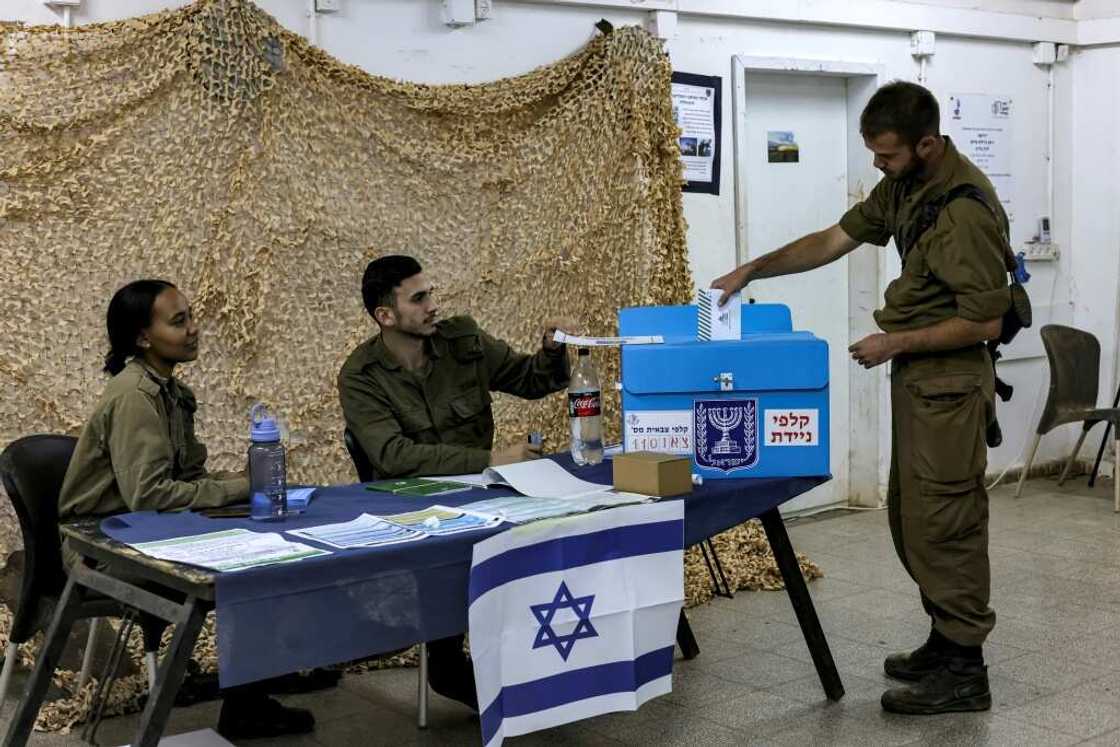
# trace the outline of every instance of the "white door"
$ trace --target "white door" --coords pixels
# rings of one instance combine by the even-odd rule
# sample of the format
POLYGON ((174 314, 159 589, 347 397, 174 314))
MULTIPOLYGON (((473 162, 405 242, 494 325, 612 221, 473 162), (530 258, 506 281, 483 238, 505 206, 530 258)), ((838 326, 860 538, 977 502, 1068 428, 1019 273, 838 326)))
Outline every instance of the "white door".
MULTIPOLYGON (((745 178, 747 260, 764 254, 808 233, 836 224, 847 206, 847 86, 845 78, 806 74, 763 73, 746 71, 746 104, 745 108, 747 167, 740 178, 745 178)), ((757 281, 749 287, 750 295, 759 302, 783 303, 790 307, 795 329, 809 330, 829 343, 830 407, 830 461, 833 480, 783 506, 783 512, 799 511, 848 502, 850 420, 848 408, 849 368, 848 360, 849 316, 848 262, 846 258, 805 274, 757 281)))

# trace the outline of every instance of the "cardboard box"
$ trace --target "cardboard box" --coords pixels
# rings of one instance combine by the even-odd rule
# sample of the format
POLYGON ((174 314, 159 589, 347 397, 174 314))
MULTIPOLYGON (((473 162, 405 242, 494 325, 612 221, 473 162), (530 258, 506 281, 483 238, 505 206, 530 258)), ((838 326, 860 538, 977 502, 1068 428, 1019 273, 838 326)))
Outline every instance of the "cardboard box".
POLYGON ((613 458, 613 485, 617 490, 661 497, 677 496, 690 493, 692 489, 691 462, 689 458, 671 454, 643 451, 616 454, 613 458))

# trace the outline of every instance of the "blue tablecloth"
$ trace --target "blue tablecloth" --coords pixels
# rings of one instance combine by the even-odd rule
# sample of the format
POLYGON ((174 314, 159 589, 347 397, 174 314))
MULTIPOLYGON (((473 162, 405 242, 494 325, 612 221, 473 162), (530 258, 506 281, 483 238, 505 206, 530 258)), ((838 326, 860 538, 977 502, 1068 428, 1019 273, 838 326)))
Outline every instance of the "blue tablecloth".
MULTIPOLYGON (((216 576, 216 604, 220 684, 228 687, 311 667, 347 661, 466 631, 468 577, 473 543, 511 527, 505 523, 497 528, 373 549, 336 550, 330 555, 216 576)), ((359 484, 319 488, 305 513, 278 523, 263 524, 247 519, 211 519, 196 513, 137 512, 106 518, 100 526, 107 536, 127 544, 243 527, 256 531, 284 531, 350 520, 363 513, 387 515, 437 504, 456 505, 513 494, 509 489, 480 489, 430 498, 407 497, 369 491, 359 484)), ((826 481, 829 477, 710 480, 685 497, 685 543, 689 546, 775 507, 826 481)), ((611 479, 610 463, 577 468, 568 456, 556 460, 582 479, 609 485, 611 479)))

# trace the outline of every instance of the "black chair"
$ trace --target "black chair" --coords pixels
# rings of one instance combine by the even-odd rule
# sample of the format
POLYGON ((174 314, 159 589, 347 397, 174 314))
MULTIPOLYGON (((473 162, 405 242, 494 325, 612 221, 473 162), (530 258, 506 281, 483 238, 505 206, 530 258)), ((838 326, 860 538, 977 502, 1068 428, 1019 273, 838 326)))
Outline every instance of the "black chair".
POLYGON ((344 444, 354 465, 360 482, 371 482, 376 479, 373 467, 365 452, 351 430, 345 427, 343 435, 344 444))
MULTIPOLYGON (((0 681, 0 705, 4 699, 19 647, 49 625, 67 580, 58 529, 58 502, 63 480, 77 441, 73 436, 42 434, 24 437, 10 443, 0 455, 0 479, 17 515, 23 540, 25 564, 0 681)), ((92 618, 79 684, 84 685, 88 676, 98 627, 96 617, 119 617, 132 613, 113 599, 95 597, 83 602, 79 618, 92 618)), ((142 620, 150 681, 154 657, 165 624, 142 620)))
MULTIPOLYGON (((1071 327, 1052 324, 1041 328, 1040 333, 1049 363, 1050 379, 1049 392, 1015 495, 1019 497, 1042 436, 1059 425, 1076 422, 1082 423, 1082 429, 1075 447, 1060 476, 1058 484, 1062 485, 1092 426, 1104 422, 1115 428, 1120 420, 1120 408, 1097 408, 1100 361, 1100 343, 1093 334, 1071 327)), ((1114 511, 1120 511, 1120 479, 1114 479, 1114 511)), ((1117 430, 1116 453, 1120 460, 1120 430, 1117 430)))

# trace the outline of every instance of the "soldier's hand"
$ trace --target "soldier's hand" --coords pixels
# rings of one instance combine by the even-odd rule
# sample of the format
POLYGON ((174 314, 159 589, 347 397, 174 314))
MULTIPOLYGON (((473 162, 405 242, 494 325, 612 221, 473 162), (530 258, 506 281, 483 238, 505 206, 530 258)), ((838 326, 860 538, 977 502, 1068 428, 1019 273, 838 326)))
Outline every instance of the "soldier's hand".
POLYGON ((887 333, 877 333, 868 336, 848 348, 852 358, 865 368, 869 369, 877 366, 893 358, 901 352, 893 336, 887 333))
POLYGON ((734 270, 716 279, 711 283, 710 287, 714 289, 719 289, 724 291, 719 300, 719 307, 725 305, 732 295, 742 290, 749 282, 749 272, 746 265, 742 265, 734 270))
POLYGON ((520 443, 509 447, 491 452, 490 466, 497 466, 515 463, 541 458, 541 446, 527 443, 520 443))
POLYGON ((545 349, 551 350, 555 350, 561 347, 561 343, 554 341, 554 333, 559 330, 569 334, 580 334, 582 330, 578 321, 570 318, 555 318, 544 321, 544 334, 542 344, 545 349))

